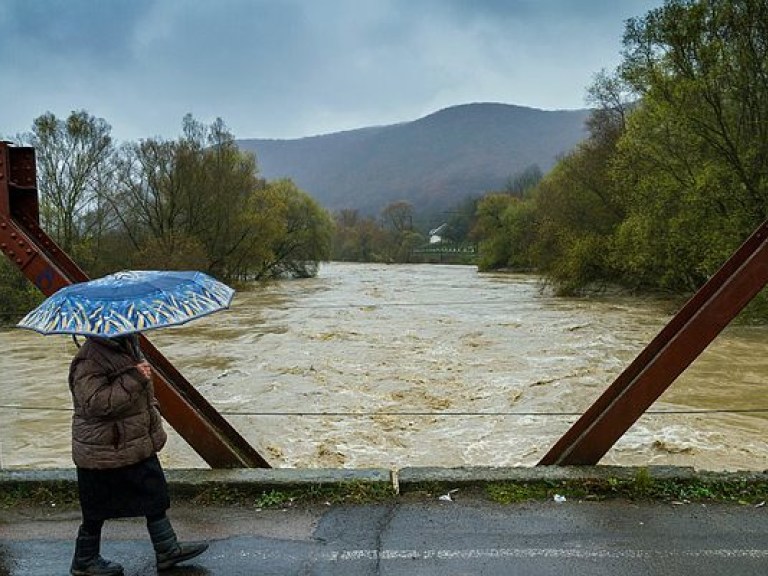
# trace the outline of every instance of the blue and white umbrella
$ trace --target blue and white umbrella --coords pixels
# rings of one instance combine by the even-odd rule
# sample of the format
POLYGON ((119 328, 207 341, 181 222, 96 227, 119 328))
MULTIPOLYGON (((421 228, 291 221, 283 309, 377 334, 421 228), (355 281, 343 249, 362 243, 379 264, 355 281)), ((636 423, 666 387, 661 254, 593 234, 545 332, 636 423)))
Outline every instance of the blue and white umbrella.
POLYGON ((201 272, 191 271, 123 271, 90 281, 70 285, 60 289, 22 319, 16 326, 47 334, 68 334, 88 336, 113 337, 159 328, 183 324, 189 321, 229 307, 234 294, 232 288, 201 272))

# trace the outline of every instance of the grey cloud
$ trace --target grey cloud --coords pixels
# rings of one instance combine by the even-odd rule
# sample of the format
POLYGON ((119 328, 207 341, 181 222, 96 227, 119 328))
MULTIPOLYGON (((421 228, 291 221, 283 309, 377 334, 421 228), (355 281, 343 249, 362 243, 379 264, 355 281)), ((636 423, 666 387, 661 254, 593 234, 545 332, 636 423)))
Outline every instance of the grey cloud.
POLYGON ((388 0, 3 0, 0 4, 0 75, 30 95, 0 110, 0 134, 28 128, 35 117, 49 109, 60 115, 82 108, 111 122, 117 139, 177 135, 186 111, 207 122, 220 115, 240 137, 293 137, 413 119, 447 105, 490 100, 541 107, 577 107, 583 104, 583 94, 591 75, 617 61, 624 18, 643 14, 657 3, 650 0, 597 1, 388 0))
POLYGON ((26 60, 32 51, 39 61, 49 55, 77 58, 108 63, 121 60, 126 56, 135 28, 151 5, 151 0, 134 0, 130 2, 75 0, 55 2, 20 0, 4 0, 0 39, 0 53, 26 60))
POLYGON ((484 18, 507 20, 532 21, 542 24, 547 24, 542 18, 547 17, 557 21, 568 20, 594 20, 614 22, 620 25, 621 16, 626 14, 641 15, 649 9, 649 5, 661 5, 664 1, 650 2, 646 0, 623 0, 615 1, 593 0, 425 0, 396 0, 402 4, 404 10, 409 6, 417 5, 436 12, 446 12, 465 20, 484 18))

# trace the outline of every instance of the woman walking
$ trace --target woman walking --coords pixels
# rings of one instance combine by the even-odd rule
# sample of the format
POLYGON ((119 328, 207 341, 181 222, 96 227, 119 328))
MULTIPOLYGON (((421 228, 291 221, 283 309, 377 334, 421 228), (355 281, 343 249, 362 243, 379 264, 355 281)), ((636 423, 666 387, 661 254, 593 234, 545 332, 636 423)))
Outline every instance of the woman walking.
POLYGON ((163 570, 203 553, 209 545, 204 542, 180 543, 166 514, 170 501, 165 476, 157 456, 167 440, 153 389, 151 368, 142 355, 136 334, 111 338, 89 337, 76 354, 70 366, 69 385, 73 400, 72 455, 76 466, 82 518, 70 571, 73 576, 122 576, 124 572, 120 564, 106 560, 100 556, 101 529, 106 519, 145 516, 149 534, 154 548, 158 570, 163 570))

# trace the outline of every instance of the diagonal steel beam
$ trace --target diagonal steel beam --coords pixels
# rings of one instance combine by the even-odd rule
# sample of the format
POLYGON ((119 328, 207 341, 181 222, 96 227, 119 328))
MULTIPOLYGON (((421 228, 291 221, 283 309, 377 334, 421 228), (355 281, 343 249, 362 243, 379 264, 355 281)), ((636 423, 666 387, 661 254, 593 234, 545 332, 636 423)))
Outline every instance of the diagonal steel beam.
POLYGON ((538 465, 595 465, 615 443, 730 322, 768 283, 768 220, 766 220, 717 272, 684 306, 602 395, 558 441, 542 459, 538 465))
MULTIPOLYGON (((16 265, 47 297, 70 283, 85 281, 90 279, 71 259, 39 226, 34 149, 26 147, 12 147, 0 141, 0 251, 16 265)), ((212 468, 260 467, 269 468, 269 463, 237 432, 148 340, 142 336, 142 349, 155 370, 154 381, 156 395, 163 415, 168 422, 212 468)))

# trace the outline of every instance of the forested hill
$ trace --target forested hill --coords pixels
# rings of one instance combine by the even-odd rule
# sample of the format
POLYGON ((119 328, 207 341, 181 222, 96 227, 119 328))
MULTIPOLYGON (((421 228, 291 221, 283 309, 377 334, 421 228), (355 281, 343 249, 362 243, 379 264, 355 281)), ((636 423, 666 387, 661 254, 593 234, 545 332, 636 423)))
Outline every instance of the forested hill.
POLYGON ((325 207, 332 210, 351 208, 367 214, 376 214, 389 203, 401 200, 409 201, 416 211, 436 211, 449 209, 467 196, 478 196, 488 191, 503 189, 510 177, 535 164, 545 173, 553 166, 558 156, 569 151, 586 136, 584 125, 589 110, 549 111, 503 104, 480 103, 450 107, 414 121, 290 140, 244 139, 236 141, 242 149, 255 152, 261 175, 270 180, 287 176, 325 207))

